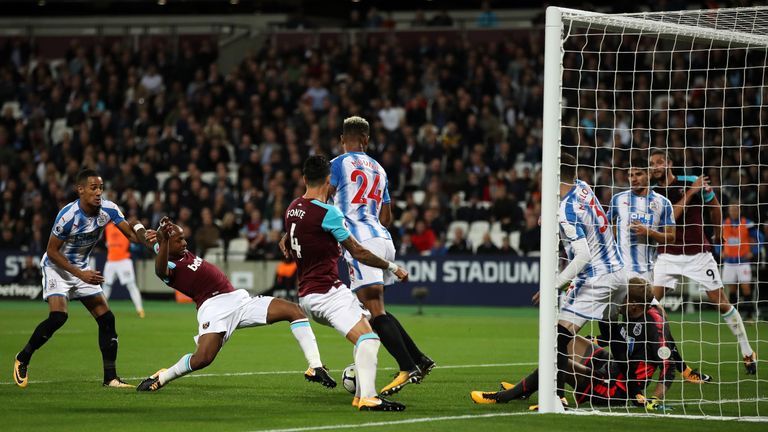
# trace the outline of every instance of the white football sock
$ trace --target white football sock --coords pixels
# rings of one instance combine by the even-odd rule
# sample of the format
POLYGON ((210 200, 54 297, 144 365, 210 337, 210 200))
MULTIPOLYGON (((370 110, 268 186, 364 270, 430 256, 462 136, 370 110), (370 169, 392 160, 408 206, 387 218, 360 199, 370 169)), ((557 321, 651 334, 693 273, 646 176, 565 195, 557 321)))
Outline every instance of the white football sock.
POLYGON ((375 397, 377 394, 375 387, 376 372, 377 364, 377 355, 380 345, 380 341, 378 337, 375 333, 367 333, 359 337, 354 354, 355 363, 357 375, 357 387, 359 390, 360 398, 368 398, 375 397))
POLYGON ((142 298, 139 290, 135 282, 129 282, 126 287, 137 312, 143 310, 142 298))
POLYGON ((102 286, 103 293, 104 297, 108 300, 110 298, 112 287, 112 283, 108 282, 104 282, 102 286))
POLYGON ((752 354, 753 350, 748 340, 745 328, 740 313, 732 306, 729 311, 721 315, 734 335, 735 335, 739 343, 741 350, 743 356, 748 356, 752 354))
POLYGON ((161 385, 164 385, 169 382, 176 379, 188 374, 192 372, 192 369, 190 365, 190 361, 192 354, 186 354, 175 364, 166 370, 159 374, 159 380, 161 385))
POLYGON ((300 346, 304 354, 310 368, 315 368, 323 366, 320 357, 319 350, 316 342, 316 338, 310 325, 308 319, 304 318, 291 322, 290 327, 293 334, 300 346))

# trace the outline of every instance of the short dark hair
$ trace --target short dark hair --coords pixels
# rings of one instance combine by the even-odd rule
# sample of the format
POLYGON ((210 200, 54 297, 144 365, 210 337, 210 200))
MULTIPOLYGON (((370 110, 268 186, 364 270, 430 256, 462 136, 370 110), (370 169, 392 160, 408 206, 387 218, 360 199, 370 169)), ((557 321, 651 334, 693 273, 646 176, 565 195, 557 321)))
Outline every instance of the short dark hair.
POLYGON ((76 183, 77 185, 81 185, 87 183, 88 178, 93 177, 100 177, 100 175, 93 169, 87 168, 82 170, 77 174, 76 179, 76 183))
POLYGON ((648 170, 649 168, 648 160, 643 157, 637 157, 633 158, 630 164, 629 169, 635 169, 648 170))
POLYGON ((576 167, 577 163, 576 158, 572 155, 568 153, 562 153, 560 157, 560 182, 571 182, 575 180, 576 176, 576 167))
POLYGON ((645 279, 638 277, 633 277, 628 280, 627 303, 630 304, 645 304, 646 306, 650 304, 654 297, 650 288, 650 284, 645 279))
POLYGON ((309 157, 305 162, 303 168, 303 175, 308 186, 317 186, 322 184, 330 173, 330 165, 328 159, 322 155, 315 155, 309 157))
POLYGON ((370 135, 370 127, 368 121, 361 117, 357 116, 352 116, 344 120, 342 134, 345 135, 361 135, 366 137, 370 135))
POLYGON ((658 149, 653 149, 650 153, 650 154, 649 158, 653 156, 659 155, 663 157, 666 161, 670 161, 670 160, 669 156, 666 150, 658 149))

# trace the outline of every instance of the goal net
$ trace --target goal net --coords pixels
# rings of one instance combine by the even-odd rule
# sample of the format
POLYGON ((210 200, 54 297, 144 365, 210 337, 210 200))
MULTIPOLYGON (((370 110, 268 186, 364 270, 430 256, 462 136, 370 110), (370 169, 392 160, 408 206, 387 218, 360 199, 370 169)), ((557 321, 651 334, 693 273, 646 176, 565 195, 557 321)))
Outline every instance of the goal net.
MULTIPOLYGON (((577 409, 629 414, 658 414, 768 420, 768 386, 765 367, 757 363, 757 374, 748 374, 743 356, 750 351, 768 356, 768 324, 759 313, 761 306, 768 306, 768 288, 761 295, 760 288, 768 280, 768 262, 766 262, 764 227, 768 223, 768 7, 611 15, 550 7, 547 13, 545 53, 544 160, 543 161, 542 221, 542 268, 563 269, 568 262, 558 216, 561 201, 560 164, 566 153, 575 156, 576 177, 590 186, 599 205, 586 208, 585 222, 591 229, 607 230, 617 242, 625 272, 644 277, 651 286, 664 286, 662 307, 678 352, 687 366, 711 376, 712 382, 702 384, 687 382, 679 370, 656 407, 663 404, 663 411, 632 404, 636 394, 628 394, 629 403, 600 404, 600 398, 582 397, 577 409), (666 236, 669 224, 663 221, 674 220, 675 243, 650 236, 632 225, 641 225, 666 236), (731 313, 715 287, 725 285, 724 297, 737 308, 731 313), (644 172, 649 184, 644 196, 641 187, 644 172), (743 332, 735 315, 742 316, 743 332), (669 198, 668 211, 661 197, 669 198)), ((557 395, 557 320, 568 319, 561 307, 576 296, 589 297, 590 294, 557 291, 555 287, 556 273, 541 274, 540 395, 541 412, 560 412, 560 401, 557 395)), ((640 382, 643 374, 628 369, 594 371, 573 385, 563 384, 566 397, 572 408, 579 393, 595 395, 595 386, 610 387, 622 379, 617 370, 640 382)), ((626 341, 628 363, 644 342, 634 339, 639 330, 624 324, 627 334, 609 335, 626 341)), ((608 276, 571 284, 571 291, 593 289, 593 299, 601 285, 611 285, 608 276)), ((611 259, 595 248, 612 248, 585 229, 592 260, 611 259)), ((660 345, 644 344, 649 367, 668 354, 660 345)), ((622 328, 622 324, 643 319, 628 319, 622 302, 614 302, 615 309, 625 312, 612 319, 608 313, 602 317, 622 328)), ((647 399, 658 393, 659 368, 642 392, 647 399)), ((589 319, 579 334, 600 334, 596 321, 589 319)), ((629 383, 629 390, 619 385, 612 390, 632 392, 638 387, 629 383)), ((569 360, 583 361, 580 351, 569 360)))

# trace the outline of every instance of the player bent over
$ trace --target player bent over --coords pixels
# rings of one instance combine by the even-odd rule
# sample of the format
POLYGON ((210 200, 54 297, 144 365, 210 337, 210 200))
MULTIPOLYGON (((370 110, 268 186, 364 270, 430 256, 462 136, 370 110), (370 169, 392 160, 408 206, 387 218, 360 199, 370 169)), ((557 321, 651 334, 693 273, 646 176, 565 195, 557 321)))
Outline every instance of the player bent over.
POLYGON ((236 329, 270 324, 281 321, 289 321, 292 333, 297 340, 309 364, 304 378, 331 388, 337 386, 321 362, 315 336, 305 315, 297 305, 287 301, 266 296, 251 297, 244 289, 235 290, 224 274, 214 265, 188 251, 183 228, 165 219, 156 233, 148 233, 148 241, 155 234, 159 247, 155 262, 155 274, 168 285, 192 298, 196 303, 199 328, 196 338, 197 347, 194 353, 183 355, 178 362, 167 369, 160 370, 139 384, 137 391, 157 391, 171 381, 210 365, 224 344, 236 329))
MULTIPOLYGON (((623 323, 611 323, 611 334, 616 336, 610 343, 610 354, 581 336, 577 336, 567 349, 573 357, 569 366, 576 374, 565 374, 567 382, 575 389, 576 405, 588 404, 595 405, 623 405, 630 401, 639 405, 644 405, 647 410, 666 411, 663 403, 664 397, 674 381, 677 358, 674 354, 676 347, 670 340, 671 336, 668 324, 659 310, 652 306, 653 297, 649 283, 645 279, 633 277, 629 281, 627 298, 622 313, 627 321, 623 323), (658 369, 659 380, 650 399, 645 396, 645 391, 658 369)), ((506 403, 516 399, 526 399, 538 390, 538 369, 509 389, 498 392, 473 391, 470 396, 474 402, 480 404, 506 403)))
POLYGON ((378 257, 360 245, 344 225, 344 216, 337 208, 326 203, 330 186, 330 164, 324 156, 311 156, 305 162, 303 171, 306 191, 303 196, 293 201, 286 211, 285 226, 287 233, 280 242, 280 246, 286 257, 292 256, 297 261, 299 277, 299 302, 302 308, 319 323, 332 327, 354 344, 353 356, 357 374, 357 389, 352 404, 360 410, 387 411, 401 411, 405 409, 404 405, 378 397, 375 388, 377 356, 380 345, 379 337, 373 330, 367 319, 367 313, 353 293, 339 280, 337 263, 341 253, 340 242, 353 258, 366 265, 390 271, 400 280, 407 279, 407 272, 393 263, 378 257))
POLYGON ((112 223, 131 241, 138 243, 143 239, 143 226, 137 223, 132 229, 117 205, 103 198, 104 184, 98 173, 91 169, 83 169, 76 177, 75 185, 79 199, 68 204, 60 210, 55 219, 46 252, 40 261, 43 275, 43 298, 48 304, 50 315, 37 326, 25 347, 15 357, 13 376, 16 385, 23 388, 28 385, 28 367, 33 353, 48 341, 58 329, 62 327, 68 318, 68 303, 70 299, 78 299, 87 308, 98 324, 98 341, 102 356, 104 372, 103 385, 109 387, 134 387, 120 380, 116 372, 118 341, 114 316, 107 303, 100 286, 104 279, 100 273, 87 267, 91 251, 102 236, 107 224, 112 223))

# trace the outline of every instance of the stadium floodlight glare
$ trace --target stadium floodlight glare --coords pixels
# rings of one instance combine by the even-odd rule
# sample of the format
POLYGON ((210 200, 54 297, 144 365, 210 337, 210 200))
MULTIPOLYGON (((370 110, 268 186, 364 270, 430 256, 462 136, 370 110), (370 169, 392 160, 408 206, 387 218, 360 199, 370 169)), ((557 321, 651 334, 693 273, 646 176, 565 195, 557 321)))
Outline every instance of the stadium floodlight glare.
MULTIPOLYGON (((541 269, 560 269, 558 224, 560 154, 565 152, 577 155, 579 178, 590 184, 603 206, 608 206, 613 194, 630 189, 624 171, 633 157, 648 160, 654 147, 668 152, 676 175, 707 176, 723 208, 723 220, 728 215, 726 204, 739 202, 741 215, 764 225, 768 220, 756 220, 764 203, 768 167, 763 166, 768 159, 759 151, 765 143, 768 117, 768 6, 623 14, 605 14, 549 6, 546 12, 544 90, 541 228, 541 269)), ((683 384, 680 374, 666 396, 665 404, 674 408, 674 414, 758 419, 766 422, 768 383, 759 363, 757 375, 745 375, 742 353, 725 320, 709 308, 696 283, 681 281, 676 286, 693 300, 676 309, 666 302, 673 335, 685 361, 714 375, 716 382, 703 385, 683 384)), ((540 280, 539 413, 564 412, 556 390, 558 295, 555 287, 556 271, 542 272, 540 280)), ((765 257, 757 253, 751 258, 753 291, 767 277, 765 257)), ((746 323, 747 337, 757 353, 768 346, 759 324, 746 323)), ((705 214, 701 229, 710 234, 720 229, 705 214)), ((611 412, 639 414, 631 404, 611 407, 611 412)), ((646 395, 653 394, 653 383, 646 390, 646 395)))

